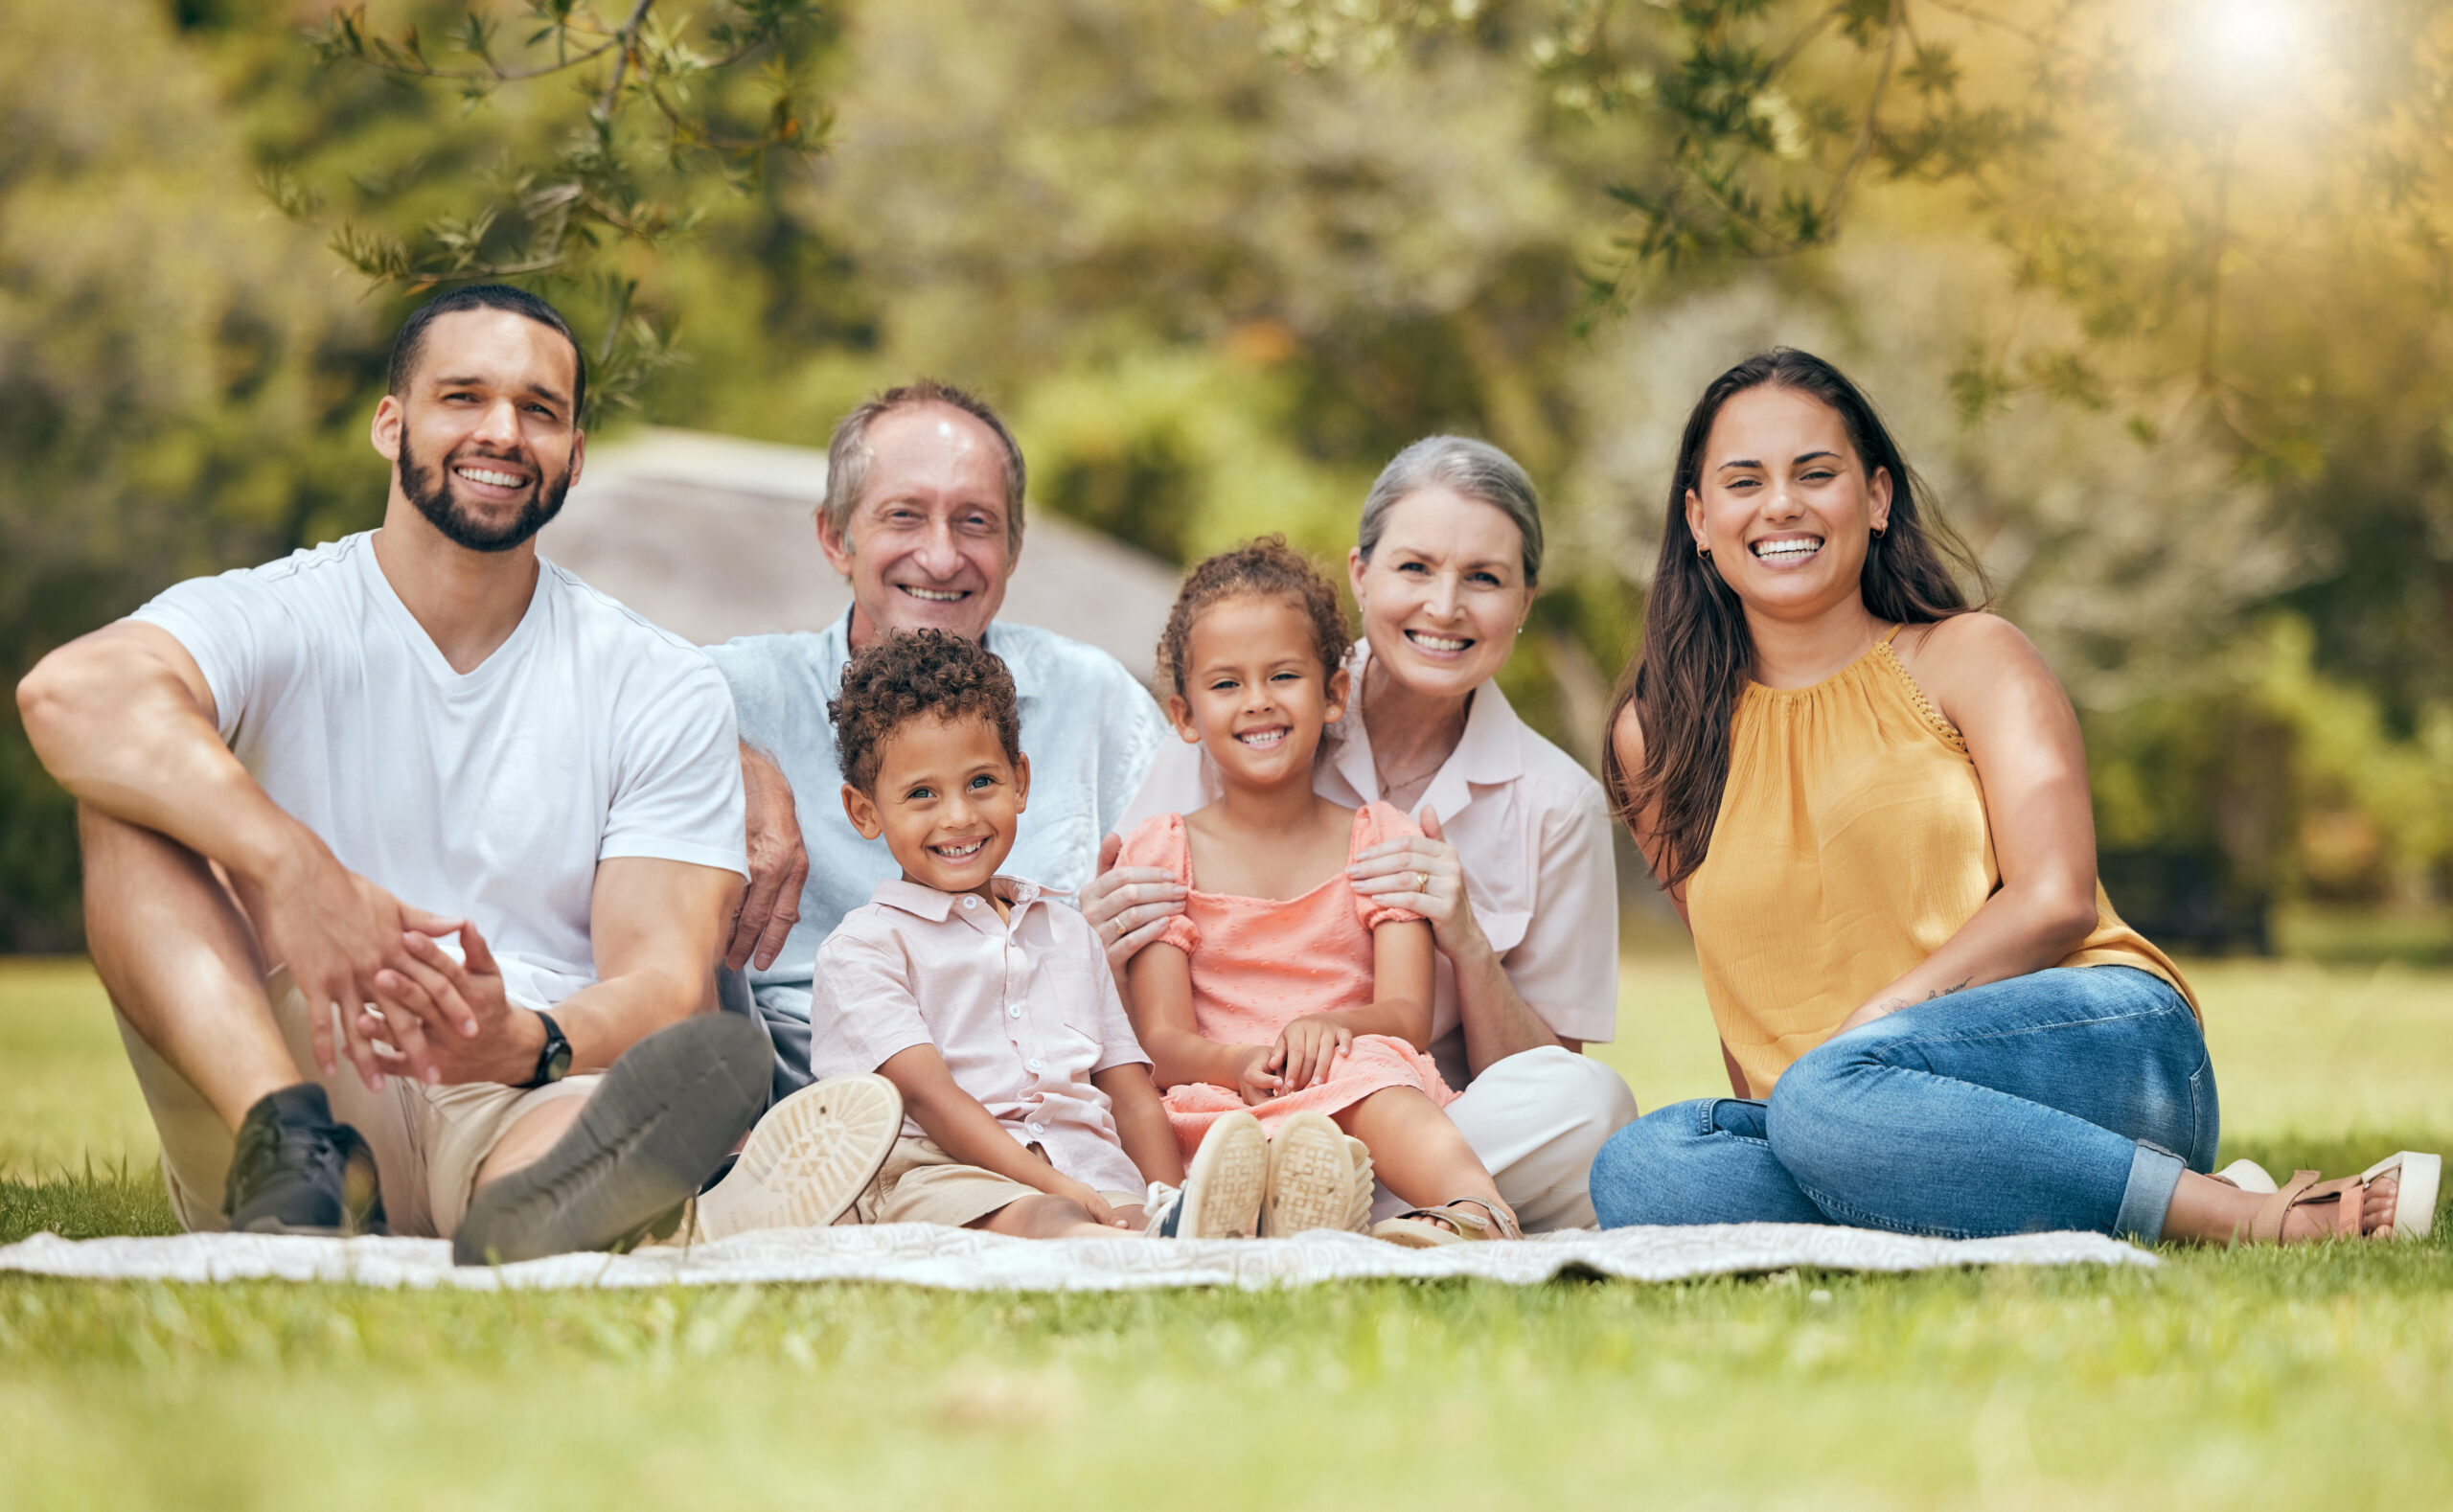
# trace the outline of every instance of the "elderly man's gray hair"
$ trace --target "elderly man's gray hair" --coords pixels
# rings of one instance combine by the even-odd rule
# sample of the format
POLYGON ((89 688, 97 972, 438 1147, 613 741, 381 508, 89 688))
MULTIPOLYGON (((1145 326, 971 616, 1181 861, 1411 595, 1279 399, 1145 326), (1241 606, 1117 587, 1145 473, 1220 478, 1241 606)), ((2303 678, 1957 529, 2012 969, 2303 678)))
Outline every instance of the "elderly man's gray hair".
POLYGON ((1385 528, 1387 510, 1398 501, 1427 487, 1440 486, 1499 510, 1520 528, 1523 570, 1527 586, 1537 584, 1545 545, 1537 491, 1524 469, 1504 452, 1485 442, 1445 435, 1427 438, 1406 447, 1384 470, 1365 497, 1358 534, 1358 549, 1365 562, 1372 557, 1385 528))
POLYGON ((830 442, 826 486, 819 511, 837 539, 849 545, 848 527, 851 514, 865 489, 873 454, 866 438, 871 424, 884 414, 933 402, 954 408, 978 420, 994 434, 1003 450, 1009 561, 1018 555, 1022 540, 1026 470, 1022 453, 1004 422, 988 402, 957 386, 925 378, 880 393, 852 409, 836 426, 830 442))

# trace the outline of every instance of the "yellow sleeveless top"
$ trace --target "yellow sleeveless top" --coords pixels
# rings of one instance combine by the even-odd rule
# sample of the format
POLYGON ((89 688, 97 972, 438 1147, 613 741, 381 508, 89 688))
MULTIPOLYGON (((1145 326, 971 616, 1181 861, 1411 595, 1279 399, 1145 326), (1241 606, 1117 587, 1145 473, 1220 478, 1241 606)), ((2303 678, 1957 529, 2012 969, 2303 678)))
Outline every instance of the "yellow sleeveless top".
MULTIPOLYGON (((1706 859, 1687 881, 1685 898, 1708 1002, 1720 1034, 1757 1099, 1766 1095, 1789 1065, 1830 1036, 1849 1012, 1944 945, 2001 885, 1980 779, 1962 739, 1916 687, 1886 637, 1844 670, 1812 687, 1780 690, 1747 683, 1734 715, 1729 775, 1706 859)), ((2118 917, 2098 882, 2097 928, 2059 966, 2128 965, 2166 979, 2197 1008, 2193 995, 2170 960, 2118 917)))

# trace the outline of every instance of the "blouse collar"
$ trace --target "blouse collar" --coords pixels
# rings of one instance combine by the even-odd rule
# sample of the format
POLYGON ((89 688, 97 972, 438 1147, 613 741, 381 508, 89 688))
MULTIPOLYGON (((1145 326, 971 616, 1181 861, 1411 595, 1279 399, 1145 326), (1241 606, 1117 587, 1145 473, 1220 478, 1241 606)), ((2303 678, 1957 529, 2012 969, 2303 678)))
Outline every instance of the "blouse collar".
MULTIPOLYGON (((1471 803, 1474 788, 1505 785, 1522 776, 1525 769, 1519 731, 1525 728, 1494 680, 1486 680, 1472 693, 1466 724, 1458 742, 1433 776, 1409 816, 1416 818, 1428 807, 1446 822, 1471 803)), ((1367 802, 1379 797, 1379 780, 1361 710, 1362 691, 1372 653, 1367 639, 1357 642, 1347 663, 1353 689, 1346 717, 1327 728, 1325 758, 1355 793, 1367 802)))

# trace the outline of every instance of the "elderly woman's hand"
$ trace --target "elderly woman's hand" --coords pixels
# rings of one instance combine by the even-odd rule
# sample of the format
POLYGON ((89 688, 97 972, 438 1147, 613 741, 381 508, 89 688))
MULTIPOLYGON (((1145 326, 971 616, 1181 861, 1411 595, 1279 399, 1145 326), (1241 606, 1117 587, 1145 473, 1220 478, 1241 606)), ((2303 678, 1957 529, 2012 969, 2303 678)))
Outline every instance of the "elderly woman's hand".
POLYGON ((1453 960, 1465 959, 1488 948, 1467 895, 1458 853, 1445 840, 1435 812, 1426 809, 1421 815, 1422 834, 1370 847, 1346 868, 1354 891, 1384 904, 1417 912, 1433 925, 1435 947, 1453 960))
POLYGON ((1112 833, 1103 839, 1099 857, 1099 874, 1080 891, 1080 911, 1091 926, 1107 954, 1111 970, 1120 987, 1125 980, 1128 962, 1144 947, 1158 940, 1166 921, 1182 913, 1187 891, 1165 868, 1115 866, 1123 841, 1112 833))

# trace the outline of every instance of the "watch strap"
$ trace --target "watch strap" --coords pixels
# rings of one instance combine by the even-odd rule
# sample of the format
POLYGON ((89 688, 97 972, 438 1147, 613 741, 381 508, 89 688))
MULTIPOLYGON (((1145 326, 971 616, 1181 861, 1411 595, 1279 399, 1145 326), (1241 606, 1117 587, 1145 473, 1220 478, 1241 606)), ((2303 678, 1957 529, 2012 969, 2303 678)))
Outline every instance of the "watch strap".
POLYGON ((531 1089, 550 1085, 566 1077, 570 1068, 571 1053, 568 1040, 551 1015, 539 1009, 535 1014, 545 1029, 545 1038, 532 1076, 522 1087, 531 1089))

